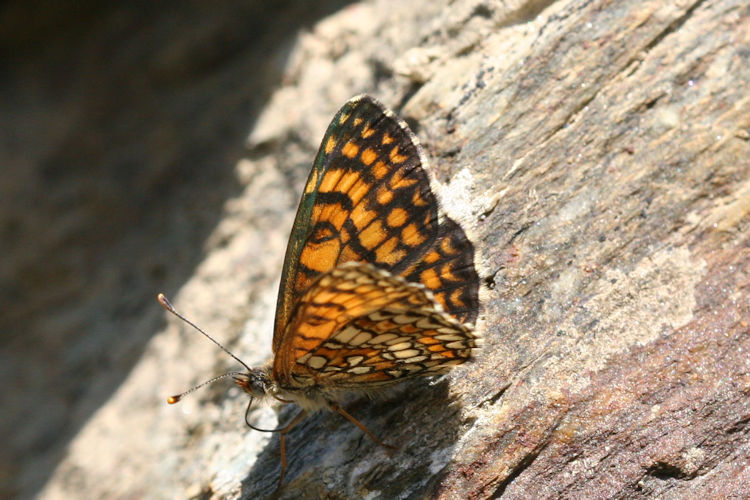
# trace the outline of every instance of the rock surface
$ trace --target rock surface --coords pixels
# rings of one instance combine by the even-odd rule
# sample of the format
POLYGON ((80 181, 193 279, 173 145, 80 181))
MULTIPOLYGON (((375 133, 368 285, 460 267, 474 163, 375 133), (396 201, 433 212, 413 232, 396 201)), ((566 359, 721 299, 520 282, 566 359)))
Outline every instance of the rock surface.
MULTIPOLYGON (((268 359, 281 261, 299 193, 326 125, 340 104, 359 92, 375 95, 412 123, 442 184, 444 207, 462 220, 477 243, 487 295, 482 324, 486 344, 475 361, 438 380, 407 382, 379 400, 353 399, 345 406, 378 436, 400 447, 390 456, 337 414, 319 414, 305 420, 289 436, 287 480, 281 498, 738 498, 750 496, 750 6, 740 0, 581 2, 399 2, 376 0, 364 3, 283 1, 272 7, 246 6, 247 2, 138 9, 126 5, 32 12, 20 2, 6 4, 0 23, 9 68, 1 79, 4 112, 0 219, 2 231, 3 364, 2 461, 2 496, 56 498, 258 498, 274 493, 279 469, 278 438, 244 428, 245 396, 219 382, 170 407, 164 397, 236 366, 213 345, 165 316, 153 298, 163 290, 181 310, 253 366, 268 359)), ((291 408, 258 407, 249 414, 258 427, 271 428, 291 417, 291 408)))

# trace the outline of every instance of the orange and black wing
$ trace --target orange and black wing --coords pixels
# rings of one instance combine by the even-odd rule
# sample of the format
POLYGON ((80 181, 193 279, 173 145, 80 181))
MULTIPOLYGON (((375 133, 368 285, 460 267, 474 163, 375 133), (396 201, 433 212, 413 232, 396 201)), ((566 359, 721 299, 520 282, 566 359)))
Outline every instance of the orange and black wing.
POLYGON ((375 100, 367 96, 361 96, 348 101, 336 115, 326 131, 303 193, 291 234, 286 254, 277 304, 273 347, 278 349, 295 303, 321 273, 329 272, 339 264, 350 261, 371 262, 388 269, 404 268, 434 242, 438 227, 436 204, 427 176, 422 167, 422 155, 413 136, 406 126, 375 100))
POLYGON ((399 273, 408 281, 422 284, 430 291, 437 302, 450 314, 463 323, 473 324, 477 318, 479 306, 478 292, 479 288, 479 280, 474 261, 474 247, 459 225, 448 217, 444 217, 438 229, 438 233, 433 243, 406 268, 399 273))
POLYGON ((275 353, 287 336, 296 334, 289 326, 293 310, 301 297, 318 277, 347 262, 366 262, 423 285, 434 293, 436 300, 460 321, 474 322, 478 307, 478 279, 474 266, 474 249, 460 227, 448 218, 439 219, 437 201, 432 191, 421 148, 408 126, 375 100, 366 95, 348 101, 336 115, 326 131, 306 185, 289 240, 278 298, 273 343, 275 353))
POLYGON ((316 280, 296 305, 289 327, 295 332, 282 346, 274 359, 273 376, 282 388, 293 389, 319 387, 344 389, 376 387, 411 377, 438 374, 469 359, 477 341, 471 326, 463 324, 447 313, 423 285, 408 282, 403 278, 369 264, 351 262, 340 266, 316 280))

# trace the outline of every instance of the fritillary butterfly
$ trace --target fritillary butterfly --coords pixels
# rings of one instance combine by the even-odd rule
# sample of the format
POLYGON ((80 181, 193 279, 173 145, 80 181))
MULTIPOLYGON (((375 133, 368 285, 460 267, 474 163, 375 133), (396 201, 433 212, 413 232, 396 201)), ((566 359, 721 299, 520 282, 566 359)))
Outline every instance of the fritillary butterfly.
MULTIPOLYGON (((387 446, 337 404, 343 393, 390 385, 411 377, 440 374, 469 359, 478 342, 472 326, 477 317, 479 281, 474 262, 474 247, 458 224, 440 212, 420 145, 406 124, 369 95, 349 100, 335 115, 324 136, 303 193, 291 233, 283 267, 274 328, 272 365, 262 368, 247 368, 247 372, 232 372, 236 383, 254 399, 270 396, 285 403, 297 403, 303 410, 279 431, 281 435, 281 486, 286 468, 285 435, 308 411, 323 409, 335 410, 360 428, 378 444, 387 446)), ((164 296, 159 296, 162 306, 177 314, 164 296)), ((185 393, 169 398, 170 403, 177 402, 185 393)))

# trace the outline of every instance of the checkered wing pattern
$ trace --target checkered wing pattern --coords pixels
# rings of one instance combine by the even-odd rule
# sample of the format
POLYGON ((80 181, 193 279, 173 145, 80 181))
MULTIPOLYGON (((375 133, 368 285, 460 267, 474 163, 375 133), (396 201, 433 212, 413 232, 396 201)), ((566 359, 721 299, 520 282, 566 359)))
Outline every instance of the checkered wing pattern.
MULTIPOLYGON (((439 218, 437 201, 432 192, 423 155, 416 139, 406 125, 371 97, 361 96, 346 103, 334 118, 324 137, 306 185, 293 227, 285 259, 278 299, 273 344, 274 352, 278 355, 284 343, 295 343, 296 330, 292 318, 302 297, 319 277, 348 262, 366 262, 412 282, 419 283, 432 292, 435 301, 461 322, 474 322, 478 308, 478 279, 474 266, 474 249, 460 227, 447 217, 439 218)), ((324 339, 324 329, 314 334, 324 339)))
POLYGON ((464 325, 445 312, 423 285, 408 282, 400 277, 366 263, 349 262, 318 278, 299 301, 290 322, 290 327, 295 333, 276 354, 273 367, 274 376, 282 386, 303 388, 312 386, 347 389, 380 386, 415 376, 438 374, 468 359, 476 343, 471 327, 464 325))

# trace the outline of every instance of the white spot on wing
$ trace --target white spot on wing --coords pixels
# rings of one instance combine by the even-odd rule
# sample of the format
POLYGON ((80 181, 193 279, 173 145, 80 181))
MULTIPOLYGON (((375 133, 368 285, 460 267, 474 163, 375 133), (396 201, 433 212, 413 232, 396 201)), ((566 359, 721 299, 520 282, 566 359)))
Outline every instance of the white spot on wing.
POLYGON ((320 356, 311 356, 307 361, 307 365, 315 369, 319 369, 326 365, 328 360, 324 357, 320 356))
POLYGON ((415 349, 408 349, 406 350, 398 351, 394 353, 395 356, 400 359, 408 358, 417 356, 421 354, 419 350, 415 349))
POLYGON ((349 340, 348 344, 356 346, 358 346, 372 338, 372 335, 366 332, 362 331, 359 332, 359 333, 350 340, 349 340))

